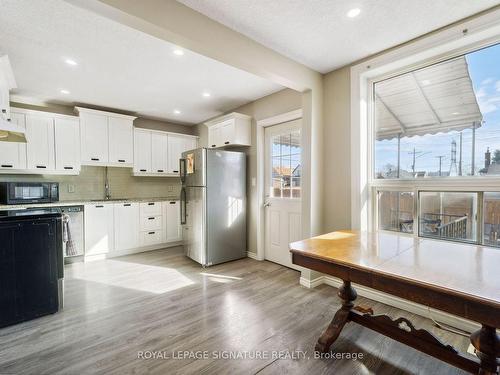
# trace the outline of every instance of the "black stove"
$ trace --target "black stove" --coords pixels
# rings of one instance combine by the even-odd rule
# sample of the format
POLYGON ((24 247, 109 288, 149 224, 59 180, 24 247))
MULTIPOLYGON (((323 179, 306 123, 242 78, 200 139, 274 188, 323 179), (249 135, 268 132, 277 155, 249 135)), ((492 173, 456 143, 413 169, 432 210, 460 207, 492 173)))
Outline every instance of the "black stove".
POLYGON ((16 209, 0 211, 0 222, 22 219, 40 219, 45 218, 60 217, 62 214, 60 208, 36 208, 32 209, 16 209))

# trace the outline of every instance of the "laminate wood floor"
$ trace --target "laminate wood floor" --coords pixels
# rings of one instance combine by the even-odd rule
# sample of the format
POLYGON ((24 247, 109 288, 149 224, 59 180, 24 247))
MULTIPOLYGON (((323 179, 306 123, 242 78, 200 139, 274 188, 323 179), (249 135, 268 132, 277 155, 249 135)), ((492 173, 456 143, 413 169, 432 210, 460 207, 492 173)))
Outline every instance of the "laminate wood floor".
MULTIPOLYGON (((335 289, 328 286, 306 289, 298 284, 299 273, 273 263, 244 259, 204 269, 184 256, 179 247, 84 264, 80 263, 66 266, 65 311, 0 330, 0 374, 265 374, 462 374, 457 369, 353 323, 348 324, 333 347, 335 352, 363 353, 363 359, 313 359, 313 349, 317 338, 330 321, 334 312, 339 306, 335 289), (280 350, 283 356, 301 351, 306 352, 305 357, 275 359, 280 350), (194 351, 209 358, 197 359, 182 351, 194 351), (218 359, 224 355, 238 355, 247 359, 218 359), (164 358, 173 354, 184 359, 164 358), (260 353, 263 358, 252 358, 260 353)), ((435 328, 428 320, 391 307, 359 298, 359 302, 373 305, 376 313, 385 313, 394 317, 403 316, 412 320, 418 328, 424 327, 465 352, 469 339, 435 328)))

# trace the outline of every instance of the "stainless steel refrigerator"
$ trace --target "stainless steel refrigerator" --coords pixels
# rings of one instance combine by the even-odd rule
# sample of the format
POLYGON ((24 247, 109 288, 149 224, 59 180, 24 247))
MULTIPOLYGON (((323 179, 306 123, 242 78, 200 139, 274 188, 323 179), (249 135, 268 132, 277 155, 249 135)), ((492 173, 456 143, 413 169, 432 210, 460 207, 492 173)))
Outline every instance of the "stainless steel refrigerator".
POLYGON ((212 149, 200 148, 195 150, 184 152, 180 161, 180 171, 182 184, 181 197, 181 222, 183 229, 183 240, 185 251, 187 256, 204 266, 209 266, 246 257, 246 158, 244 153, 212 149))

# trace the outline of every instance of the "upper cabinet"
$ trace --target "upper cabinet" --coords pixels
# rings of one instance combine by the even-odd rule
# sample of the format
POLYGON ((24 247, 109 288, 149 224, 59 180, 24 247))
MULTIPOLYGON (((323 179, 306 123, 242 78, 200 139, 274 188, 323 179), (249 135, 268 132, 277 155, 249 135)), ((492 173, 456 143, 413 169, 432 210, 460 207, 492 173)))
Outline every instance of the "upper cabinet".
POLYGON ((182 152, 197 148, 197 137, 195 136, 164 132, 139 128, 135 128, 134 133, 134 166, 133 171, 136 176, 179 176, 179 162, 182 152))
POLYGON ((137 117, 78 107, 74 107, 80 116, 81 148, 82 152, 81 159, 83 165, 117 166, 132 167, 134 162, 134 143, 133 122, 137 117))
POLYGON ((208 148, 215 148, 233 146, 251 146, 251 117, 243 114, 235 113, 230 113, 230 114, 217 118, 205 123, 208 128, 208 148))
POLYGON ((18 108, 12 107, 10 116, 11 121, 25 128, 26 132, 27 143, 0 142, 0 173, 41 174, 78 174, 81 168, 80 157, 80 129, 78 117, 46 112, 18 108))

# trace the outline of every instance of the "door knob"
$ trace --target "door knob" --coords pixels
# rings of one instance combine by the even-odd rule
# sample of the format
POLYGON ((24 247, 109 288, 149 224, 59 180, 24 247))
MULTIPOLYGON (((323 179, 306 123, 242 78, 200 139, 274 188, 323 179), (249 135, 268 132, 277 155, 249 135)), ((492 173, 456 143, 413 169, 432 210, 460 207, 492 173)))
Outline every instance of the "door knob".
POLYGON ((272 205, 271 204, 270 202, 265 202, 264 205, 264 207, 268 207, 272 205))

